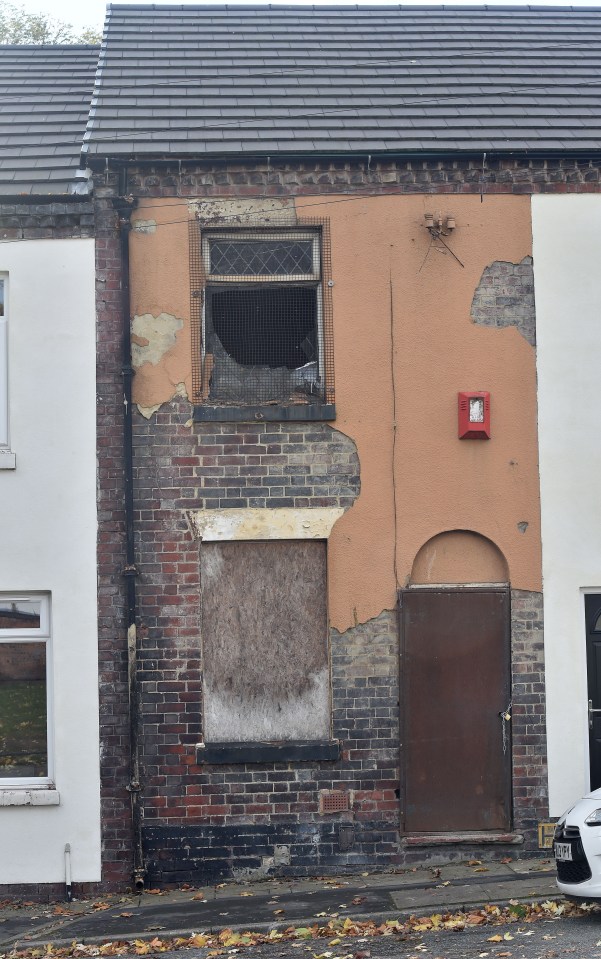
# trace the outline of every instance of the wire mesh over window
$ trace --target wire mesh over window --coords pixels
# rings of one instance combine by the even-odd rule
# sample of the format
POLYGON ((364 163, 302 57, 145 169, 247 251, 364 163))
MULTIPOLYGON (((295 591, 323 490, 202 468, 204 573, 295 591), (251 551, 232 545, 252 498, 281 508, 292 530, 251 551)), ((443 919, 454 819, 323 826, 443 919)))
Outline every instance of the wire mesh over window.
POLYGON ((329 249, 324 241, 323 225, 311 220, 311 226, 231 229, 223 228, 205 229, 191 241, 192 281, 200 287, 193 291, 193 328, 197 361, 194 380, 195 400, 209 405, 250 406, 269 404, 333 403, 333 377, 330 293, 327 281, 329 274, 329 249))
POLYGON ((323 383, 319 375, 317 312, 317 290, 313 288, 288 286, 259 288, 207 289, 206 332, 207 351, 213 358, 209 397, 217 402, 248 404, 291 400, 304 401, 311 396, 323 397, 323 383))

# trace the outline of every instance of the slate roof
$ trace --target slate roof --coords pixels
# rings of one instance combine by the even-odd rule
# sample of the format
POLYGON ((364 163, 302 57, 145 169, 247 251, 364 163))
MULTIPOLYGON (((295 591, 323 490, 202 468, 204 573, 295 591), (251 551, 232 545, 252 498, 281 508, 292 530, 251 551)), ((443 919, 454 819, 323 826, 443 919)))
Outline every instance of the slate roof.
POLYGON ((305 153, 455 151, 588 151, 601 149, 601 8, 400 6, 352 7, 145 5, 110 5, 92 119, 87 134, 89 154, 114 156, 265 155, 305 153))
POLYGON ((0 45, 0 195, 31 194, 62 194, 68 192, 79 162, 81 141, 87 120, 99 48, 86 45, 0 45))

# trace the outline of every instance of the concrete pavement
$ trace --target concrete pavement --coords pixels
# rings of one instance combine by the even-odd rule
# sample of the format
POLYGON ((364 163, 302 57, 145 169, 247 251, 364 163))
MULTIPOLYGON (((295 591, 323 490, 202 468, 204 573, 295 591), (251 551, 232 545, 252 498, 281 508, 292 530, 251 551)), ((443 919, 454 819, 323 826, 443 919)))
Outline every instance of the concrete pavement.
POLYGON ((257 882, 229 883, 199 888, 183 888, 172 891, 153 891, 70 903, 36 904, 0 903, 0 952, 47 943, 60 944, 154 937, 164 938, 226 929, 263 930, 309 925, 334 916, 382 920, 439 912, 453 912, 487 903, 506 904, 510 900, 529 902, 560 897, 555 884, 555 868, 552 859, 454 863, 437 867, 421 866, 396 872, 370 873, 340 878, 278 879, 257 882))

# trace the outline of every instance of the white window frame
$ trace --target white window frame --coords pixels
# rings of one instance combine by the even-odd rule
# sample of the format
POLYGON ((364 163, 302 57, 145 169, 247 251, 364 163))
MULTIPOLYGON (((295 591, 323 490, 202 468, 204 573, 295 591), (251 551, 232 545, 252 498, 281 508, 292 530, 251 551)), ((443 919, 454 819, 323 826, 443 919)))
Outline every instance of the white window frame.
POLYGON ((16 457, 10 446, 9 419, 9 410, 8 327, 8 275, 0 272, 0 469, 14 469, 16 465, 16 457))
POLYGON ((0 790, 20 788, 33 789, 38 788, 47 789, 54 784, 54 757, 52 716, 53 718, 52 658, 50 595, 46 593, 4 593, 0 594, 0 602, 40 602, 40 626, 32 629, 0 629, 0 644, 6 643, 17 644, 43 643, 46 648, 46 722, 48 775, 44 777, 0 777, 0 790))

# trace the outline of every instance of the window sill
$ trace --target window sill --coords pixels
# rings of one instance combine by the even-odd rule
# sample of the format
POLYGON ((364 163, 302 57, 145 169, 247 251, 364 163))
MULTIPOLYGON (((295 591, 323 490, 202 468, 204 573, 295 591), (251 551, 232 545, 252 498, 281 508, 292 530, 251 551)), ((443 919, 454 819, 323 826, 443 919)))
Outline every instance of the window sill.
POLYGON ((335 405, 323 403, 300 403, 288 405, 219 406, 201 405, 195 406, 193 417, 195 422, 249 422, 290 421, 296 422, 309 421, 333 421, 336 417, 335 405))
POLYGON ((60 804, 60 793, 54 788, 0 787, 0 806, 51 806, 60 804))
POLYGON ((6 469, 7 470, 14 470, 16 467, 16 454, 6 449, 0 449, 0 470, 6 469))
POLYGON ((340 743, 336 740, 293 740, 276 742, 216 742, 196 745, 197 764, 243 764, 277 762, 335 761, 340 758, 340 743))

